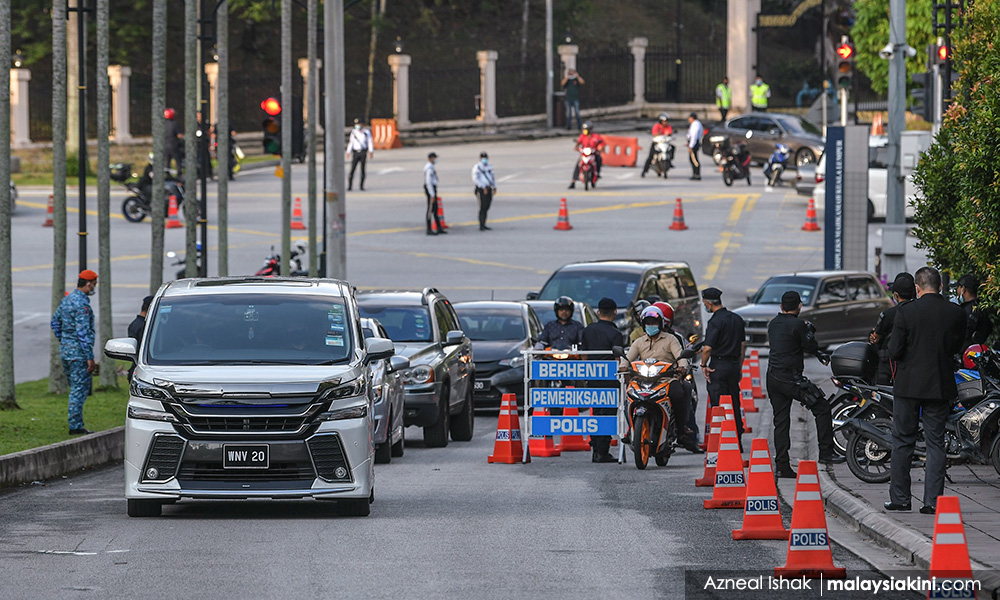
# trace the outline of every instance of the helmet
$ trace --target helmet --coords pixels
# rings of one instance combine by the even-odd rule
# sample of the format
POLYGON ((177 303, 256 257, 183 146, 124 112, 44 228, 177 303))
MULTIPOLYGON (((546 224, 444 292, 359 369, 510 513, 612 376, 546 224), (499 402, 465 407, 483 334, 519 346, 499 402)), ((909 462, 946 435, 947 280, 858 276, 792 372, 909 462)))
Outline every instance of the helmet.
POLYGON ((674 311, 672 307, 669 303, 663 302, 656 302, 651 305, 657 308, 661 311, 664 321, 669 324, 673 322, 674 316, 674 311))
POLYGON ((175 117, 175 110, 169 107, 164 109, 164 118, 168 120, 173 120, 175 117))
POLYGON ((639 323, 641 320, 641 315, 643 311, 651 305, 649 301, 641 299, 634 302, 632 306, 633 315, 636 322, 639 323))
POLYGON ((584 122, 582 126, 582 130, 585 131, 593 131, 593 128, 592 123, 588 122, 584 122))
POLYGON ((554 303, 554 310, 558 317, 558 311, 563 308, 566 308, 570 310, 570 316, 572 317, 575 307, 574 302, 572 298, 567 296, 559 296, 554 303))
POLYGON ((973 344, 968 347, 963 354, 962 361, 963 359, 963 366, 968 369, 977 369, 976 363, 973 360, 974 357, 978 357, 985 353, 989 350, 987 346, 982 344, 973 344))
POLYGON ((655 306, 649 306, 641 314, 640 324, 643 324, 646 320, 651 318, 656 319, 660 328, 663 329, 664 317, 660 309, 655 306))
POLYGON ((659 114, 658 119, 660 121, 665 121, 669 119, 669 115, 664 112, 659 114))

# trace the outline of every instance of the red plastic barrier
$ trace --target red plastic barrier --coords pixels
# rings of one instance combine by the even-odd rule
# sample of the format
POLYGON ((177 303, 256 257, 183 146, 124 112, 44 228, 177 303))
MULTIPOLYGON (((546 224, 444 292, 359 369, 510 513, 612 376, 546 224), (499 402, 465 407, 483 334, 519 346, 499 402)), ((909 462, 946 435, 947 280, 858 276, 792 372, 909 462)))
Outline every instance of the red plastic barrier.
POLYGON ((399 135, 395 119, 382 119, 372 118, 371 123, 372 135, 375 149, 382 150, 386 149, 399 148, 403 146, 399 135))
POLYGON ((639 147, 637 138, 633 137, 609 136, 604 134, 603 138, 605 145, 602 151, 602 160, 604 166, 613 166, 632 167, 636 166, 639 147))

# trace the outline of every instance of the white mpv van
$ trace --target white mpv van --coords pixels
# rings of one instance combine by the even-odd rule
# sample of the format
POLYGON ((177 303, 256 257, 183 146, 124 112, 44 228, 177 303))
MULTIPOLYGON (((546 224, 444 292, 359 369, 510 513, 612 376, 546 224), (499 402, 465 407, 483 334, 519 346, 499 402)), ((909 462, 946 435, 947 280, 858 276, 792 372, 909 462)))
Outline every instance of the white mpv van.
POLYGON ((354 293, 347 282, 317 279, 244 277, 178 280, 161 286, 149 309, 143 339, 121 338, 107 341, 105 354, 137 363, 130 389, 125 430, 125 490, 129 516, 159 516, 163 505, 180 499, 313 498, 338 500, 338 508, 348 515, 367 516, 374 496, 373 400, 367 364, 393 355, 391 340, 363 337, 354 293))

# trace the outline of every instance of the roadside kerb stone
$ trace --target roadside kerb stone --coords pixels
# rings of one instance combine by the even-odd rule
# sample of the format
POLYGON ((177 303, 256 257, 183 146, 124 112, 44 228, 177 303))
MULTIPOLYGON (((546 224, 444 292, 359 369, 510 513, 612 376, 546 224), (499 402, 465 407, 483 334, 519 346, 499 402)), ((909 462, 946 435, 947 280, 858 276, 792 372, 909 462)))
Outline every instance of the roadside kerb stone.
POLYGON ((124 452, 124 427, 118 427, 113 429, 88 435, 46 446, 0 456, 0 488, 14 486, 35 481, 42 481, 74 472, 86 468, 102 465, 110 462, 123 460, 124 452))

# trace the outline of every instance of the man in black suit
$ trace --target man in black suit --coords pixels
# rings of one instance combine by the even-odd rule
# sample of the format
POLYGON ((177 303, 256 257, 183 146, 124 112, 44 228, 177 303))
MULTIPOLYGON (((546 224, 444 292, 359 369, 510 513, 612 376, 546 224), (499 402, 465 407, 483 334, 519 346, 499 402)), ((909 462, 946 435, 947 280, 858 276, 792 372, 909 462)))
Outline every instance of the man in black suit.
POLYGON ((898 365, 894 381, 893 442, 891 463, 890 501, 884 504, 886 510, 910 511, 910 470, 918 429, 918 419, 922 413, 927 453, 922 514, 935 514, 937 497, 943 493, 946 462, 944 439, 946 421, 952 402, 958 397, 954 375, 954 356, 962 350, 961 346, 965 335, 966 315, 962 309, 941 296, 941 274, 932 267, 923 267, 914 274, 917 300, 898 306, 889 343, 889 353, 898 365))
MULTIPOLYGON (((581 336, 582 349, 586 351, 609 351, 616 346, 625 346, 624 338, 613 322, 617 313, 617 305, 613 299, 605 297, 599 301, 597 314, 599 320, 583 329, 581 336)), ((590 442, 593 451, 592 462, 601 463, 618 462, 610 453, 610 447, 611 437, 593 435, 590 442)), ((618 381, 594 381, 589 382, 588 387, 603 388, 618 388, 618 381)), ((617 408, 592 408, 594 415, 612 416, 617 415, 617 408)), ((593 355, 586 358, 597 360, 613 360, 613 358, 599 355, 593 355)))

